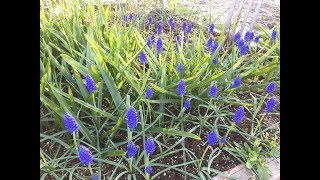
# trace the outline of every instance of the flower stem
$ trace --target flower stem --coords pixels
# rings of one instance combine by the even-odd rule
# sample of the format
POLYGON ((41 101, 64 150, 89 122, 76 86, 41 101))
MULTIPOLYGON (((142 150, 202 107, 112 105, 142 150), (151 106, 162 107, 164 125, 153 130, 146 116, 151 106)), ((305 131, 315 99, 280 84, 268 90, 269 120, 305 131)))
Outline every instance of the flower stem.
MULTIPOLYGON (((131 158, 129 158, 129 164, 130 172, 133 173, 132 166, 133 161, 133 157, 131 158)), ((132 139, 132 131, 129 130, 128 141, 131 141, 132 139)))
POLYGON ((90 163, 88 167, 88 168, 90 172, 91 175, 93 175, 93 173, 90 163))
POLYGON ((260 119, 252 135, 253 137, 256 133, 256 132, 259 128, 266 114, 265 112, 260 119))
POLYGON ((199 167, 198 166, 200 172, 201 169, 202 162, 204 158, 204 157, 208 150, 210 146, 208 145, 205 150, 203 154, 202 155, 202 156, 200 160, 199 167))
MULTIPOLYGON (((212 102, 212 98, 211 97, 208 105, 208 108, 207 109, 204 117, 206 118, 207 114, 208 114, 209 108, 210 107, 212 102)), ((199 135, 200 135, 204 124, 203 119, 204 118, 201 118, 200 125, 199 135)))
POLYGON ((76 140, 76 135, 74 131, 73 133, 73 137, 74 143, 77 153, 79 153, 78 148, 78 146, 76 140))
POLYGON ((235 127, 235 123, 233 122, 229 128, 226 134, 224 135, 227 137, 231 129, 233 129, 235 127))
MULTIPOLYGON (((149 166, 149 154, 147 154, 146 162, 146 166, 145 167, 149 166)), ((146 179, 149 180, 150 179, 150 175, 146 172, 146 179)), ((145 169, 145 171, 146 171, 146 170, 145 169)))

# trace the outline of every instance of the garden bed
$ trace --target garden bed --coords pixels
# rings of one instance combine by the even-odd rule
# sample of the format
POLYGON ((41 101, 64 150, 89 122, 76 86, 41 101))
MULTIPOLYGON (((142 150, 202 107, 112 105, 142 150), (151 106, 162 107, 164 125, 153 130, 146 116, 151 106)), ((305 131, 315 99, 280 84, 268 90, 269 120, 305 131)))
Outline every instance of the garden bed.
POLYGON ((225 176, 228 171, 243 164, 260 178, 270 177, 270 170, 266 165, 266 157, 279 156, 280 108, 279 97, 280 43, 278 26, 271 30, 263 26, 258 26, 260 41, 255 33, 249 41, 245 32, 236 40, 236 24, 232 24, 228 30, 224 30, 224 25, 213 22, 197 22, 174 12, 157 9, 144 13, 126 9, 122 6, 99 6, 70 2, 59 5, 59 9, 41 9, 41 21, 40 98, 41 102, 40 113, 40 156, 40 176, 44 179, 87 179, 97 173, 101 178, 120 179, 209 179, 220 176, 225 176), (155 144, 145 144, 151 138, 155 144), (152 172, 146 169, 152 166, 152 172))

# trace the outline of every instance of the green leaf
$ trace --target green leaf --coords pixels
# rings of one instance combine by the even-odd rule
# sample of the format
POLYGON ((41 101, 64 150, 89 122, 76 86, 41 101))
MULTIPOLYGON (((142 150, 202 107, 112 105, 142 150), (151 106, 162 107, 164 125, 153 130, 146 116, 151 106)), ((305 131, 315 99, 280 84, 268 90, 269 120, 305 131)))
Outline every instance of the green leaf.
POLYGON ((179 136, 192 138, 197 140, 201 140, 202 139, 198 136, 192 133, 188 132, 180 131, 172 129, 163 128, 157 127, 153 127, 149 128, 149 131, 165 134, 173 135, 177 135, 179 136))
POLYGON ((110 151, 105 152, 107 153, 100 155, 103 157, 101 158, 112 157, 119 156, 123 156, 127 153, 125 151, 121 150, 112 150, 110 151))

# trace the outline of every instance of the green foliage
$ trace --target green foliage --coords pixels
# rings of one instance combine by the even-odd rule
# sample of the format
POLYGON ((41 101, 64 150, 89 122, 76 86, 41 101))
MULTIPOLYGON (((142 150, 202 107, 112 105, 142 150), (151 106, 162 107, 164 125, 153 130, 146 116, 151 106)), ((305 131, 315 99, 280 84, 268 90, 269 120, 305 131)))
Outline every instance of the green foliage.
MULTIPOLYGON (((155 52, 155 46, 149 48, 146 44, 146 39, 151 36, 152 30, 145 24, 148 17, 142 16, 125 24, 122 20, 126 10, 122 5, 103 6, 100 1, 97 6, 83 1, 62 1, 60 5, 57 1, 51 1, 48 9, 40 8, 40 92, 40 120, 41 130, 40 137, 41 149, 40 168, 42 172, 41 179, 51 176, 57 179, 88 179, 88 175, 81 175, 78 171, 87 171, 80 162, 71 135, 65 130, 63 116, 66 111, 72 114, 79 126, 79 131, 76 136, 79 144, 83 144, 93 152, 94 162, 91 168, 101 176, 103 163, 115 169, 105 179, 146 178, 144 171, 146 154, 141 146, 135 160, 132 164, 133 173, 131 173, 127 165, 130 161, 126 154, 127 136, 127 126, 125 116, 128 105, 134 106, 139 114, 139 124, 132 136, 132 141, 144 143, 147 136, 153 135, 158 152, 150 158, 150 165, 160 170, 151 175, 151 180, 170 170, 182 173, 185 179, 211 179, 217 174, 229 177, 214 167, 213 162, 224 151, 244 163, 260 177, 266 177, 269 173, 264 164, 266 157, 279 155, 278 130, 274 134, 269 131, 280 122, 274 122, 270 125, 259 123, 262 118, 261 110, 264 106, 265 95, 264 88, 273 80, 279 85, 280 56, 279 58, 280 41, 270 42, 271 31, 261 27, 261 42, 250 47, 247 55, 241 57, 234 43, 226 47, 222 46, 228 39, 222 27, 215 26, 223 31, 218 37, 219 46, 216 52, 210 55, 205 48, 209 36, 205 32, 207 24, 194 28, 193 33, 188 35, 188 44, 179 47, 179 52, 175 51, 175 39, 170 32, 163 33, 164 51, 160 56, 155 52), (216 130, 221 137, 231 126, 234 110, 241 105, 246 109, 245 122, 249 122, 251 130, 247 131, 239 125, 229 131, 242 137, 246 142, 239 144, 233 140, 223 145, 219 144, 210 154, 208 161, 186 147, 186 138, 206 144, 207 131, 216 130), (88 73, 98 85, 94 94, 89 94, 86 88, 84 79, 88 73), (159 161, 175 154, 182 155, 183 163, 168 165, 159 161), (177 84, 184 77, 188 90, 182 99, 176 92, 177 84), (208 89, 215 82, 219 89, 218 98, 210 100, 208 89), (242 86, 235 89, 230 87, 238 74, 242 79, 242 86), (148 65, 142 65, 139 60, 140 51, 145 51, 148 59, 148 65), (152 99, 146 99, 145 92, 147 85, 155 91, 152 99), (183 101, 191 97, 191 108, 187 110, 183 109, 183 101), (198 169, 198 173, 188 172, 186 167, 190 165, 198 169), (182 62, 184 69, 180 75, 176 68, 182 62), (211 60, 218 56, 218 64, 214 65, 211 60), (187 124, 191 124, 191 128, 187 128, 187 124)), ((163 14, 164 24, 170 14, 163 14)), ((276 111, 271 114, 276 116, 280 113, 276 111)), ((176 32, 184 37, 180 29, 176 32)))

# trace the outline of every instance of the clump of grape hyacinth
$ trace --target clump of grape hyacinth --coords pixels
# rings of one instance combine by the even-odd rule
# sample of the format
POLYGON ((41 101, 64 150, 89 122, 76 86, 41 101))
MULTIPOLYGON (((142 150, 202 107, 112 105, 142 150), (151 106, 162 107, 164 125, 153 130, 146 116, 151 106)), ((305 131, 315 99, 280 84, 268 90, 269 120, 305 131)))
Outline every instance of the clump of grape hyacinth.
POLYGON ((181 73, 183 72, 183 66, 181 62, 177 67, 178 72, 181 73))
POLYGON ((139 118, 138 120, 138 114, 134 107, 130 106, 127 112, 126 117, 128 126, 131 131, 134 131, 137 126, 139 118))
POLYGON ((147 57, 144 51, 141 51, 139 56, 141 64, 142 63, 143 64, 147 63, 147 57))
POLYGON ((224 137, 221 137, 220 142, 224 144, 225 142, 226 144, 226 136, 222 136, 224 137))
POLYGON ((247 52, 247 47, 248 46, 244 45, 239 47, 240 51, 241 52, 239 52, 241 56, 246 54, 247 52))
POLYGON ((155 34, 153 33, 151 37, 151 42, 154 43, 155 43, 155 34))
POLYGON ((214 85, 212 85, 209 91, 209 94, 211 98, 215 98, 216 97, 218 92, 218 89, 215 83, 214 85))
POLYGON ((269 98, 266 103, 266 106, 265 111, 268 113, 272 112, 274 109, 276 105, 276 103, 277 103, 275 98, 273 97, 271 98, 269 98))
POLYGON ((64 115, 64 123, 67 130, 70 134, 73 134, 74 132, 78 132, 78 125, 75 119, 72 115, 67 112, 64 115))
POLYGON ((184 108, 186 109, 189 109, 191 104, 191 99, 190 98, 186 99, 186 100, 184 104, 184 108))
POLYGON ((192 24, 190 23, 187 28, 187 32, 190 33, 192 33, 192 24))
POLYGON ((248 42, 252 41, 254 36, 254 33, 252 32, 247 31, 244 37, 245 41, 248 42))
POLYGON ((150 38, 148 38, 147 41, 147 45, 150 49, 152 45, 152 42, 150 38))
POLYGON ((275 82, 271 82, 271 84, 270 82, 266 88, 266 92, 269 94, 272 94, 274 92, 276 85, 276 83, 275 82))
POLYGON ((214 24, 213 23, 209 25, 209 33, 212 34, 214 33, 214 24))
POLYGON ((173 18, 170 17, 169 19, 169 23, 171 30, 174 30, 175 28, 175 23, 173 19, 173 18))
POLYGON ((152 155, 154 153, 155 149, 155 145, 153 140, 152 137, 148 137, 145 143, 145 151, 150 155, 152 155))
POLYGON ((274 29, 272 32, 271 36, 273 41, 275 41, 277 36, 277 31, 274 29))
POLYGON ((213 64, 216 65, 217 65, 218 61, 218 57, 215 57, 213 60, 213 64))
POLYGON ((152 87, 147 87, 146 92, 146 98, 151 99, 153 95, 154 92, 153 91, 151 88, 152 87))
POLYGON ((96 89, 96 85, 94 81, 90 75, 88 73, 86 76, 86 87, 90 94, 91 93, 92 94, 96 89))
POLYGON ((211 131, 208 136, 208 144, 211 146, 213 146, 218 143, 218 137, 216 133, 214 132, 216 131, 211 131))
POLYGON ((238 75, 235 79, 233 83, 232 88, 236 88, 240 86, 241 84, 241 77, 238 75))
POLYGON ((156 49, 158 54, 161 54, 163 50, 163 46, 162 39, 160 38, 158 38, 156 45, 156 49))
POLYGON ((260 38, 260 36, 256 36, 253 41, 254 43, 258 43, 260 38))
POLYGON ((153 173, 152 172, 152 167, 151 166, 147 166, 146 168, 146 172, 149 174, 153 173))
POLYGON ((162 22, 160 22, 157 28, 158 35, 160 36, 162 34, 162 30, 163 26, 162 22))
POLYGON ((95 174, 93 175, 91 180, 99 180, 98 174, 95 174))
POLYGON ((88 166, 93 162, 93 156, 91 151, 87 148, 82 145, 80 145, 79 148, 79 158, 83 165, 88 166))
POLYGON ((238 41, 238 39, 239 41, 241 37, 240 32, 237 32, 234 36, 233 40, 235 40, 233 41, 237 43, 238 41))
POLYGON ((211 54, 213 54, 215 52, 219 45, 218 42, 214 42, 214 43, 211 50, 211 54))
POLYGON ((151 24, 153 23, 153 20, 151 16, 148 18, 148 23, 151 24))
POLYGON ((243 46, 245 46, 244 42, 242 38, 239 38, 236 43, 237 47, 240 48, 243 46))
POLYGON ((212 51, 213 43, 213 39, 214 38, 210 37, 207 42, 207 49, 210 53, 212 51))
POLYGON ((182 79, 179 83, 177 87, 177 93, 179 96, 183 96, 186 92, 186 85, 184 79, 182 79))
POLYGON ((242 106, 238 107, 234 114, 233 121, 237 124, 241 123, 244 117, 244 112, 245 114, 244 109, 244 108, 245 107, 242 106))
POLYGON ((130 140, 128 143, 127 147, 128 157, 131 158, 135 157, 137 153, 137 146, 130 140))
POLYGON ((185 32, 186 32, 187 28, 187 24, 186 21, 183 21, 182 24, 182 31, 185 32))
POLYGON ((130 21, 133 21, 134 15, 132 12, 129 16, 130 21))

